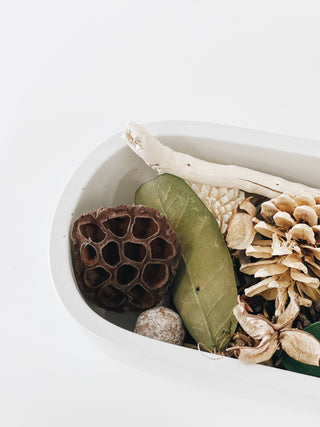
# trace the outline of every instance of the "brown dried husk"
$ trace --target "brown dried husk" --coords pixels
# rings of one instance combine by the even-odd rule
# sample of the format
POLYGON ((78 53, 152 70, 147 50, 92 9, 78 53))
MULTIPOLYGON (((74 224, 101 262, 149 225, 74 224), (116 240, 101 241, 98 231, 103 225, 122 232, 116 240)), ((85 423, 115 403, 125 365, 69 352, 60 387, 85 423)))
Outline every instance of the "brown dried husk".
POLYGON ((73 255, 75 275, 80 290, 86 298, 103 308, 115 311, 121 311, 128 310, 139 311, 152 307, 161 301, 171 285, 177 269, 181 255, 181 247, 176 233, 170 226, 165 216, 161 215, 157 210, 143 206, 121 205, 116 207, 105 207, 82 214, 74 223, 71 234, 74 245, 73 255))

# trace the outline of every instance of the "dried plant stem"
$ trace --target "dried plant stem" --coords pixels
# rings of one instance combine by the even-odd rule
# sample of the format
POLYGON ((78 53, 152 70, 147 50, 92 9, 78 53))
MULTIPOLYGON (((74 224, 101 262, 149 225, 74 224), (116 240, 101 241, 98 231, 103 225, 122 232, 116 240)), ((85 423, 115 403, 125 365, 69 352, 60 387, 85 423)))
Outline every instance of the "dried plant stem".
POLYGON ((240 189, 247 192, 261 195, 270 198, 276 197, 282 193, 286 193, 294 196, 305 193, 315 196, 320 195, 320 190, 303 185, 298 183, 294 183, 272 175, 241 167, 232 165, 221 165, 205 161, 183 153, 177 152, 164 145, 150 134, 141 126, 133 122, 129 122, 126 127, 123 137, 131 149, 151 167, 159 173, 170 173, 187 180, 219 187, 223 187, 240 189))

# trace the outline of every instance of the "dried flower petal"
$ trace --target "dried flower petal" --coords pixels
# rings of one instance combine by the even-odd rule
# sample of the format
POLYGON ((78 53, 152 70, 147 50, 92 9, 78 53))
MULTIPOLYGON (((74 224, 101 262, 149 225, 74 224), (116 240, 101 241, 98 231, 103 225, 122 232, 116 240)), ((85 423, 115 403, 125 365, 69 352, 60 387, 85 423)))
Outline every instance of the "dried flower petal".
POLYGON ((313 226, 317 225, 318 221, 318 217, 315 211, 312 207, 304 205, 300 206, 298 206, 295 210, 293 214, 294 218, 298 221, 306 222, 307 223, 311 226, 313 226))
POLYGON ((274 326, 275 330, 279 330, 286 327, 291 327, 293 322, 298 315, 300 310, 299 305, 297 301, 297 297, 295 292, 292 287, 291 287, 288 292, 290 295, 290 301, 287 307, 283 313, 279 315, 277 319, 277 323, 274 326))
POLYGON ((297 206, 297 204, 294 198, 287 194, 281 194, 281 195, 277 197, 278 198, 272 200, 277 208, 282 211, 289 212, 287 213, 292 214, 297 206))
POLYGON ((247 212, 248 215, 252 217, 256 216, 257 211, 255 205, 249 201, 253 198, 251 196, 240 203, 239 207, 246 212, 247 212))
POLYGON ((271 200, 264 202, 261 206, 261 212, 260 212, 262 216, 267 222, 271 222, 271 221, 273 217, 279 210, 271 200))
POLYGON ((247 214, 243 213, 238 213, 230 220, 229 224, 226 237, 226 241, 229 248, 234 249, 240 249, 238 250, 246 249, 250 245, 254 238, 255 234, 255 230, 254 230, 251 217, 247 214))
POLYGON ((234 315, 243 329, 252 337, 257 340, 265 338, 268 334, 270 336, 273 334, 274 330, 271 323, 265 318, 261 315, 253 315, 247 312, 245 305, 238 297, 238 304, 234 307, 233 311, 234 315))
POLYGON ((316 201, 315 198, 307 194, 303 194, 295 196, 295 200, 296 202, 299 206, 303 205, 307 205, 313 207, 316 205, 316 201))
POLYGON ((320 342, 313 336, 307 332, 295 329, 288 329, 290 330, 281 331, 279 339, 283 349, 290 357, 303 363, 316 366, 320 366, 320 342))
POLYGON ((252 337, 256 340, 260 339, 260 343, 254 347, 242 347, 244 346, 233 347, 228 350, 239 350, 239 360, 248 363, 260 363, 269 360, 281 344, 284 351, 291 357, 303 363, 311 364, 316 366, 320 366, 320 342, 313 336, 306 332, 296 329, 292 329, 292 324, 299 313, 299 309, 298 298, 292 285, 288 289, 288 293, 284 294, 285 299, 289 293, 290 299, 289 304, 279 316, 276 323, 272 324, 268 319, 261 315, 253 315, 248 313, 243 302, 238 298, 238 303, 233 311, 235 316, 244 330, 252 337))
POLYGON ((258 346, 254 347, 239 347, 239 360, 245 363, 251 364, 256 363, 261 363, 271 359, 273 355, 278 348, 278 343, 276 337, 269 337, 262 340, 258 346))
POLYGON ((276 225, 281 228, 286 229, 287 229, 295 225, 295 222, 289 213, 285 212, 281 212, 279 211, 274 215, 273 219, 276 225))
MULTIPOLYGON (((262 315, 253 315, 248 313, 245 308, 245 304, 238 299, 238 303, 234 310, 234 314, 242 327, 250 336, 257 340, 261 340, 257 347, 237 347, 231 348, 239 350, 239 360, 248 363, 259 363, 269 360, 281 344, 282 348, 292 357, 304 363, 320 365, 320 342, 315 338, 309 334, 299 330, 293 329, 289 329, 292 325, 292 323, 299 313, 299 307, 295 293, 291 286, 289 289, 290 298, 290 302, 288 306, 278 318, 277 323, 273 324, 262 315)), ((288 294, 284 294, 285 299, 288 294)))
POLYGON ((298 240, 302 240, 307 242, 313 245, 315 244, 315 238, 314 233, 311 227, 306 224, 296 224, 296 225, 292 227, 289 233, 290 233, 292 238, 298 240))
POLYGON ((312 225, 312 229, 316 234, 320 234, 320 225, 314 225, 313 227, 312 225))
POLYGON ((273 277, 269 277, 261 281, 256 284, 249 287, 244 290, 246 296, 251 297, 261 293, 269 289, 269 284, 273 281, 273 277))
POLYGON ((319 287, 320 282, 318 278, 309 276, 302 273, 298 270, 294 269, 290 269, 290 274, 293 280, 301 282, 309 285, 307 286, 315 288, 319 287))
POLYGON ((285 273, 288 269, 289 268, 282 264, 271 264, 260 268, 254 275, 254 277, 258 278, 261 277, 266 277, 285 273))
POLYGON ((242 264, 240 268, 240 271, 246 274, 251 275, 255 274, 261 267, 262 266, 273 264, 277 262, 277 259, 273 258, 271 259, 266 260, 262 260, 252 263, 242 264))
POLYGON ((278 290, 276 295, 275 306, 276 310, 275 311, 275 316, 277 317, 283 313, 284 313, 285 308, 288 298, 288 293, 286 288, 282 288, 278 287, 278 290))
POLYGON ((272 255, 274 256, 278 256, 287 255, 292 253, 292 249, 290 249, 285 241, 283 242, 282 242, 277 234, 273 234, 272 237, 272 246, 271 244, 272 250, 272 255))
POLYGON ((268 246, 249 245, 247 249, 246 250, 246 255, 250 257, 267 259, 268 258, 272 257, 272 248, 268 246))
POLYGON ((288 255, 282 259, 281 263, 286 266, 292 268, 299 270, 306 274, 308 273, 308 269, 304 263, 302 262, 301 261, 301 257, 299 257, 295 254, 290 254, 292 255, 288 255))
MULTIPOLYGON (((298 296, 298 300, 299 306, 310 307, 312 306, 312 300, 309 299, 302 296, 298 296)), ((301 291, 301 289, 298 290, 301 291)))
POLYGON ((264 236, 268 238, 272 238, 273 234, 276 234, 280 236, 286 236, 284 235, 286 234, 279 230, 279 228, 270 225, 262 221, 259 221, 254 227, 257 232, 264 236))

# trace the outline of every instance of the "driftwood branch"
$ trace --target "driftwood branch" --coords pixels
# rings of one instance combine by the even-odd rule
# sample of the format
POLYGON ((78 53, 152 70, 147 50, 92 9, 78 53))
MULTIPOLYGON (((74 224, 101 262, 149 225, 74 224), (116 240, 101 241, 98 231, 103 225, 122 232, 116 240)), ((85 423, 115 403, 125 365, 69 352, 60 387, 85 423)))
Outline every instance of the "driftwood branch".
POLYGON ((308 194, 314 197, 320 195, 320 190, 306 186, 301 184, 288 181, 279 177, 260 172, 250 169, 232 165, 223 165, 205 161, 183 153, 175 151, 164 145, 150 134, 141 126, 133 122, 128 122, 123 137, 123 138, 134 152, 145 161, 145 163, 159 173, 170 173, 184 179, 217 187, 237 188, 247 192, 261 195, 269 198, 273 198, 283 193, 285 193, 295 196, 301 194, 308 194))

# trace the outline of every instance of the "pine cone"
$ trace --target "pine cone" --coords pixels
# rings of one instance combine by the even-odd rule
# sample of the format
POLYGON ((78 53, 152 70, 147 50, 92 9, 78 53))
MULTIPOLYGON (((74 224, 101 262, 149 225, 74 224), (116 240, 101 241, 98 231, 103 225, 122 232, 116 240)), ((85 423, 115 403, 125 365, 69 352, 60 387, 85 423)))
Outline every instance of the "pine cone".
POLYGON ((138 311, 150 308, 162 300, 173 280, 178 266, 181 254, 181 247, 175 232, 170 226, 166 218, 153 208, 142 206, 121 205, 113 208, 104 207, 81 215, 74 223, 71 235, 74 245, 74 267, 78 286, 85 297, 94 302, 100 307, 116 311, 132 310, 138 311))
POLYGON ((216 187, 205 184, 198 183, 190 181, 186 181, 188 185, 189 185, 202 201, 214 216, 218 224, 222 234, 224 234, 226 230, 230 219, 237 206, 244 200, 245 196, 244 192, 240 190, 216 187))
POLYGON ((320 211, 320 197, 314 198, 308 195, 301 195, 294 197, 284 194, 261 204, 261 215, 264 221, 253 218, 254 229, 257 233, 253 241, 247 248, 245 253, 247 257, 242 259, 240 271, 263 280, 245 290, 245 295, 250 296, 260 294, 268 300, 276 300, 276 316, 280 315, 284 310, 289 294, 298 295, 300 305, 310 307, 313 301, 320 300, 319 282, 320 272, 320 227, 319 223, 320 211), (259 260, 255 262, 251 262, 250 256, 259 260))

